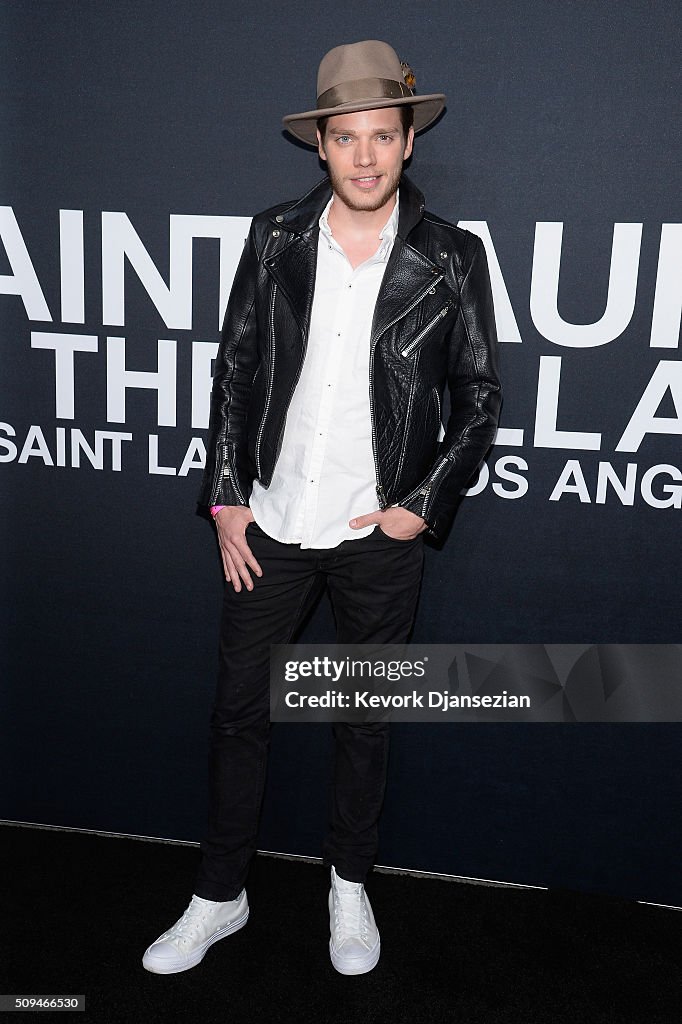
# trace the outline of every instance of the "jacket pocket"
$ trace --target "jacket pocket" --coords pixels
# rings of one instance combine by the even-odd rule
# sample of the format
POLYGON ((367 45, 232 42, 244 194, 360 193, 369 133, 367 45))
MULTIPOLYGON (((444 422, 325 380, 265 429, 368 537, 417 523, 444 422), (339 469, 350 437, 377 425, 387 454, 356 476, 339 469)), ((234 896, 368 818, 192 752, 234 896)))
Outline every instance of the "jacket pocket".
POLYGON ((447 315, 454 305, 450 300, 405 346, 401 351, 401 356, 407 358, 413 354, 424 342, 430 333, 447 315))
POLYGON ((435 403, 437 422, 440 430, 442 424, 441 405, 440 396, 438 388, 434 385, 431 392, 435 403))

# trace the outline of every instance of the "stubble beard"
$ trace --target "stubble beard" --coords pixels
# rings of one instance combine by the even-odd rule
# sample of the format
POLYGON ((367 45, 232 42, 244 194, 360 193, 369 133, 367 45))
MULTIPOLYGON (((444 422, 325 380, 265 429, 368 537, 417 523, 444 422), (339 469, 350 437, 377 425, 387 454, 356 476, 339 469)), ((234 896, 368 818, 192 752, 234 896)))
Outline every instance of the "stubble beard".
POLYGON ((353 186, 337 173, 328 164, 327 171, 334 194, 351 210, 359 212, 374 212, 385 206, 396 193, 398 189, 402 170, 402 163, 401 166, 385 175, 385 184, 380 194, 357 195, 353 193, 353 186))

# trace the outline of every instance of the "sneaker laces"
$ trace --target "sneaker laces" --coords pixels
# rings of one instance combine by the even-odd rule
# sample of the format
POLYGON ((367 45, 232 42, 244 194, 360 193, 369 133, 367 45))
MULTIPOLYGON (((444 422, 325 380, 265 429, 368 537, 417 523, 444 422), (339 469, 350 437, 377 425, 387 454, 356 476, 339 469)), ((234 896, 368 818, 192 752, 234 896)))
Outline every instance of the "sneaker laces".
POLYGON ((202 935, 202 928, 211 914, 216 904, 203 900, 193 895, 190 903, 182 916, 169 930, 164 937, 164 941, 178 942, 202 935))
POLYGON ((333 897, 335 928, 339 944, 343 944, 346 939, 355 938, 359 935, 364 940, 368 938, 369 921, 363 884, 359 883, 352 891, 340 892, 337 886, 333 886, 333 897))

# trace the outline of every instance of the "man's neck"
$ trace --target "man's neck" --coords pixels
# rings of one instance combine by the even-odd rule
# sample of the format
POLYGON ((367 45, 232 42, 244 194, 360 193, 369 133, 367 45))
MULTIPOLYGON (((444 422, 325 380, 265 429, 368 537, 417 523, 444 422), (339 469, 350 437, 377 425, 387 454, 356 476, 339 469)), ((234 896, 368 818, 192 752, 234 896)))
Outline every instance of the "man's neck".
POLYGON ((358 240, 378 238, 389 219, 394 209, 396 201, 396 194, 392 195, 387 203, 375 211, 354 210, 347 206, 335 192, 328 216, 328 221, 330 229, 337 238, 344 237, 358 240))

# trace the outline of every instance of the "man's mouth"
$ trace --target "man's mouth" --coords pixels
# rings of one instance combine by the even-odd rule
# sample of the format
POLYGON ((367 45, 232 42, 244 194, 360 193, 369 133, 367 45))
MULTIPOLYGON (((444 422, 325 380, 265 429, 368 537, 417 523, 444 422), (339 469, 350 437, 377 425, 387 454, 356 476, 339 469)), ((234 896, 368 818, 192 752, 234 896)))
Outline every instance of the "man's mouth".
POLYGON ((367 189, 374 187, 380 180, 381 175, 374 175, 372 176, 362 176, 350 179, 353 184, 360 188, 367 189))

